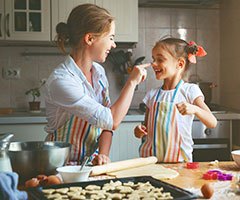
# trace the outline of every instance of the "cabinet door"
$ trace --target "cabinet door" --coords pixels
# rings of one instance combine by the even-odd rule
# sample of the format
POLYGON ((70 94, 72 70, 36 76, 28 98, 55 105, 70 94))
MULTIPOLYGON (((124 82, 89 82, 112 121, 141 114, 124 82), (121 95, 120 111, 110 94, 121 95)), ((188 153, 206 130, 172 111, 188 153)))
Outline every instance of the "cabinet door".
POLYGON ((52 40, 54 40, 56 36, 56 25, 60 22, 66 22, 69 15, 72 9, 78 5, 86 3, 90 3, 95 4, 95 0, 52 0, 52 40))
POLYGON ((12 143, 14 141, 20 142, 33 141, 44 141, 47 135, 48 134, 44 131, 44 127, 47 125, 43 123, 44 124, 24 124, 8 125, 10 124, 4 125, 0 125, 0 133, 13 133, 14 135, 15 136, 11 139, 12 143))
POLYGON ((0 40, 4 39, 4 0, 0 0, 0 40))
POLYGON ((5 23, 5 39, 10 40, 26 40, 33 41, 31 40, 42 41, 50 41, 50 1, 42 0, 5 0, 5 17, 4 15, 5 23))
POLYGON ((138 0, 109 0, 96 0, 96 4, 107 9, 111 14, 111 15, 115 17, 116 28, 116 32, 115 41, 118 42, 138 42, 138 0))
POLYGON ((139 153, 138 150, 141 143, 141 140, 135 137, 134 132, 134 128, 142 122, 122 122, 122 123, 119 127, 114 133, 112 141, 111 149, 110 153, 110 157, 111 161, 117 161, 135 158, 139 157, 139 153))

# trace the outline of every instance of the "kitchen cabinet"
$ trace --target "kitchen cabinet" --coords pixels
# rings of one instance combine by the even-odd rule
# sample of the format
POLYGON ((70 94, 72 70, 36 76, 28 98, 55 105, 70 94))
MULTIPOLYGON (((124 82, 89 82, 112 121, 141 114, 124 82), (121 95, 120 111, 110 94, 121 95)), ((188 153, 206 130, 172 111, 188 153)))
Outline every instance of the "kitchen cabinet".
POLYGON ((119 127, 114 133, 112 141, 111 149, 110 153, 110 157, 111 161, 117 161, 135 158, 139 157, 139 155, 138 150, 141 143, 141 140, 135 137, 134 132, 135 125, 136 126, 138 125, 142 122, 131 122, 125 121, 127 122, 122 122, 119 127))
POLYGON ((130 0, 132 1, 126 0, 120 0, 122 1, 116 0, 96 0, 96 4, 107 9, 115 18, 116 26, 116 32, 115 41, 118 42, 138 42, 138 0, 130 0))
POLYGON ((14 135, 14 137, 10 140, 13 141, 21 142, 28 141, 44 141, 47 134, 44 130, 44 128, 46 125, 46 123, 30 123, 28 124, 1 124, 0 127, 0 133, 13 133, 14 135))
POLYGON ((50 1, 40 0, 0 0, 0 40, 12 40, 33 41, 50 41, 50 1))
POLYGON ((66 22, 69 14, 70 14, 71 10, 78 5, 86 3, 90 3, 95 4, 95 0, 58 0, 52 0, 52 8, 51 12, 52 20, 52 40, 54 40, 56 36, 56 25, 60 22, 66 22))
POLYGON ((56 29, 55 31, 56 25, 60 22, 66 22, 69 14, 74 7, 81 4, 88 3, 92 3, 105 8, 115 17, 116 25, 116 31, 115 42, 138 42, 138 0, 132 0, 131 1, 125 0, 83 0, 52 0, 52 41, 56 36, 56 29))

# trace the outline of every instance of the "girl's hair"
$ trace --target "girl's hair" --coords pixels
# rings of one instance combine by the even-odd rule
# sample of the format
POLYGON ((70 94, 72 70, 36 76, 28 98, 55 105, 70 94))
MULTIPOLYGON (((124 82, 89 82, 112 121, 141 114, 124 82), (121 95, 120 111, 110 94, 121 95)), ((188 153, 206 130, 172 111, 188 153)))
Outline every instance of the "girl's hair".
POLYGON ((60 22, 56 27, 57 36, 56 38, 56 42, 58 46, 62 51, 62 52, 66 54, 65 45, 69 44, 72 48, 78 48, 81 44, 81 40, 83 39, 84 35, 88 33, 92 33, 96 36, 100 36, 109 31, 110 29, 111 24, 114 19, 109 12, 105 9, 93 4, 81 4, 73 9, 70 14, 68 18, 67 23, 60 22))
POLYGON ((184 40, 177 38, 167 38, 157 41, 153 49, 156 48, 160 47, 169 52, 173 57, 177 59, 181 57, 183 57, 184 58, 186 63, 185 68, 185 72, 188 71, 190 63, 188 59, 188 55, 190 54, 194 54, 195 55, 197 51, 198 50, 197 45, 190 45, 184 40))

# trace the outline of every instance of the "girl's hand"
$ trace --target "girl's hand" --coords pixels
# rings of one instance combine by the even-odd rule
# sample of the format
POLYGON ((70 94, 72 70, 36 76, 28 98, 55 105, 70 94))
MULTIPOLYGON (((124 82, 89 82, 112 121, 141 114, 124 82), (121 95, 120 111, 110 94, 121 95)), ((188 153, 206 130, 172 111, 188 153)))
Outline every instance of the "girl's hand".
POLYGON ((99 154, 97 155, 96 155, 92 161, 92 164, 95 165, 101 165, 106 164, 111 162, 110 158, 107 156, 103 154, 99 154))
POLYGON ((183 115, 195 114, 196 112, 196 106, 188 103, 187 102, 184 102, 176 104, 178 111, 183 115))
POLYGON ((142 82, 146 79, 147 75, 147 73, 146 68, 151 66, 151 63, 145 63, 147 64, 143 64, 134 66, 129 78, 129 81, 133 81, 137 84, 141 83, 142 82))
POLYGON ((142 125, 139 125, 135 127, 134 131, 135 137, 140 138, 141 138, 146 135, 148 134, 146 130, 147 130, 146 126, 142 125))

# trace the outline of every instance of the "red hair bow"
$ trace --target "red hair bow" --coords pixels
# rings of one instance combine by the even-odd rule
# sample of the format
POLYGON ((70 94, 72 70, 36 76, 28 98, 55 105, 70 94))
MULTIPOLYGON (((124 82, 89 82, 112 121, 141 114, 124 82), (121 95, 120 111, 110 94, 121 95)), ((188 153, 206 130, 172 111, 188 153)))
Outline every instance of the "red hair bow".
POLYGON ((194 63, 196 63, 196 56, 201 57, 205 56, 206 54, 207 56, 207 52, 203 49, 203 47, 198 45, 193 41, 191 41, 187 44, 190 46, 197 46, 197 50, 196 53, 193 54, 191 53, 188 54, 188 58, 189 62, 194 63))

